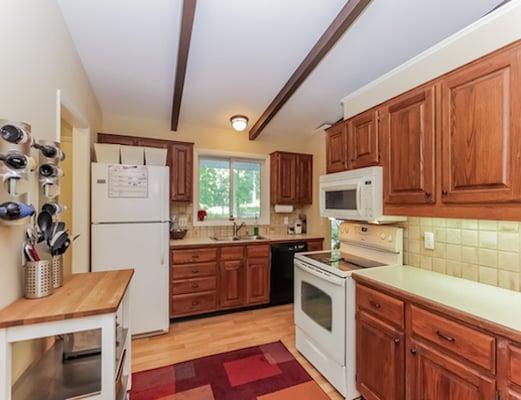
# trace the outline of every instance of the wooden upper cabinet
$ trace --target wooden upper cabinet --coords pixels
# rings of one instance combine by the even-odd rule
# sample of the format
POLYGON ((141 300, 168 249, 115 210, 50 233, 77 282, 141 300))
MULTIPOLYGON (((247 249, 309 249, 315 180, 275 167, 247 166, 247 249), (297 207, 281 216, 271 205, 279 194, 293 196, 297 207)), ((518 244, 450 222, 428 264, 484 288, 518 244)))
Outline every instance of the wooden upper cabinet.
POLYGON ((377 111, 370 110, 350 119, 348 123, 348 155, 351 168, 359 168, 378 165, 379 161, 379 144, 378 121, 377 111))
POLYGON ((98 133, 98 143, 115 144, 133 146, 137 146, 138 138, 136 137, 120 135, 102 133, 98 133))
POLYGON ((455 360, 446 354, 438 351, 433 347, 411 339, 409 351, 407 353, 407 399, 474 400, 496 399, 496 381, 492 378, 485 375, 455 360))
POLYGON ((295 153, 281 152, 275 152, 271 154, 271 167, 270 198, 271 204, 284 204, 288 205, 299 204, 312 204, 312 155, 295 153))
POLYGON ((193 161, 193 144, 189 143, 173 142, 171 146, 170 157, 171 190, 171 200, 187 202, 192 201, 193 161))
POLYGON ((297 181, 296 189, 297 203, 300 204, 312 204, 313 184, 313 156, 306 154, 298 154, 297 157, 297 175, 296 173, 297 181))
POLYGON ((445 203, 473 203, 517 201, 521 198, 520 181, 518 177, 520 169, 520 126, 519 112, 521 108, 520 61, 520 51, 516 48, 494 54, 464 67, 442 79, 442 139, 443 169, 442 198, 445 203))
POLYGON ((359 310, 357 314, 357 334, 356 338, 357 344, 357 386, 364 398, 372 400, 404 400, 405 375, 404 352, 405 347, 404 340, 404 334, 377 318, 365 312, 359 310), (385 377, 381 374, 385 370, 385 377))
POLYGON ((385 203, 390 204, 421 204, 434 203, 436 199, 435 192, 435 86, 424 87, 399 97, 380 109, 380 129, 382 138, 385 191, 385 203))
POLYGON ((192 201, 193 159, 193 143, 177 142, 168 140, 154 139, 142 137, 137 137, 113 134, 98 133, 98 143, 105 143, 135 146, 163 148, 168 149, 167 158, 167 164, 170 168, 170 189, 172 201, 179 201, 188 202, 192 201))
POLYGON ((328 129, 326 133, 326 172, 331 173, 343 171, 349 169, 348 153, 347 128, 347 122, 343 122, 335 125, 328 129))

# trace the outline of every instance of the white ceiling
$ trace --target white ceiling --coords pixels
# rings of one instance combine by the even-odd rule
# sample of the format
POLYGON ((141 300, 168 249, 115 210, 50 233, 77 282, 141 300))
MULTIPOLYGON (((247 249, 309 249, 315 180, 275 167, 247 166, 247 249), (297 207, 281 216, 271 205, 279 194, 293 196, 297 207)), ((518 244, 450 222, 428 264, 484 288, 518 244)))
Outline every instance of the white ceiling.
MULTIPOLYGON (((229 116, 240 113, 249 116, 252 123, 258 118, 343 6, 347 0, 198 0, 180 118, 180 129, 187 125, 229 128, 229 116)), ((169 125, 182 0, 58 0, 70 31, 104 114, 122 114, 139 118, 165 121, 165 127, 169 125)), ((502 0, 458 0, 456 7, 454 0, 373 0, 362 16, 342 38, 268 126, 261 137, 268 139, 274 135, 298 135, 310 133, 323 122, 338 120, 342 115, 340 99, 474 21, 498 4, 502 0)))

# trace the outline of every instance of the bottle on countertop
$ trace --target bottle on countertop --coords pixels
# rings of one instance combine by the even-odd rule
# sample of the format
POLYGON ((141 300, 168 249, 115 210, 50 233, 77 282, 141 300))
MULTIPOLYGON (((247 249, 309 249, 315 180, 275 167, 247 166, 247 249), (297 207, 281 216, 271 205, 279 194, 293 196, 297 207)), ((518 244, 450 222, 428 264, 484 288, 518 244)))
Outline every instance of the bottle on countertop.
POLYGON ((294 226, 294 233, 297 234, 302 234, 302 222, 301 220, 297 218, 295 221, 294 226))
POLYGON ((256 216, 255 219, 255 223, 253 229, 253 236, 257 237, 258 235, 259 237, 259 231, 258 220, 258 216, 256 216))

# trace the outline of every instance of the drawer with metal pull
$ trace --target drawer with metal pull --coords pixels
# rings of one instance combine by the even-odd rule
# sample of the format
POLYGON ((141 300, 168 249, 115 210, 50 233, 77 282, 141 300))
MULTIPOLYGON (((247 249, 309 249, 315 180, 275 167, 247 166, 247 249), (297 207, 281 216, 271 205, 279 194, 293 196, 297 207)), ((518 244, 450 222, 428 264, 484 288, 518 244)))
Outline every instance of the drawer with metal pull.
POLYGON ((399 328, 404 328, 404 302, 400 300, 359 284, 356 284, 356 300, 358 308, 365 310, 377 316, 383 320, 399 328))
POLYGON ((495 364, 496 342, 495 338, 487 334, 427 311, 415 306, 411 305, 410 313, 411 329, 413 337, 421 338, 433 343, 489 371, 495 373, 495 364))
POLYGON ((203 263, 180 265, 172 265, 171 270, 171 279, 175 280, 180 279, 184 279, 215 275, 217 270, 217 265, 214 261, 209 263, 203 263))
POLYGON ((217 277, 206 277, 204 278, 186 279, 173 281, 171 286, 173 295, 193 293, 201 292, 206 291, 216 290, 217 284, 217 277))
POLYGON ((215 291, 205 292, 194 294, 190 294, 176 295, 172 296, 171 311, 171 316, 180 316, 203 312, 207 312, 215 310, 217 306, 217 295, 215 291))
POLYGON ((172 250, 171 253, 172 264, 182 264, 204 262, 215 261, 217 258, 217 248, 208 248, 206 249, 199 249, 177 250, 172 250))

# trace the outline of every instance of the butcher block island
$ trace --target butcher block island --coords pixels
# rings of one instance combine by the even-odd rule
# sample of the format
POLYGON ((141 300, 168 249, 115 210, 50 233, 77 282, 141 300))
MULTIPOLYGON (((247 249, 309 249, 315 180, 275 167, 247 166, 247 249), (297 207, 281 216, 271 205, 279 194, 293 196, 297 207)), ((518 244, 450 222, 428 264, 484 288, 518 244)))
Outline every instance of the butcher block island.
POLYGON ((516 292, 406 266, 369 269, 352 274, 356 281, 357 355, 357 387, 364 397, 371 400, 390 399, 456 399, 460 400, 493 399, 521 400, 521 294, 516 292), (386 370, 386 379, 381 379, 381 370, 386 370))
POLYGON ((131 374, 130 365, 131 357, 128 289, 134 273, 133 269, 112 271, 74 274, 58 289, 50 296, 36 300, 20 299, 0 310, 0 400, 42 398, 100 398, 105 399, 124 398, 131 385, 131 374), (22 341, 101 329, 101 354, 91 356, 79 361, 63 361, 63 341, 55 339, 54 343, 41 359, 23 373, 21 378, 11 388, 12 354, 12 347, 14 343, 22 341))

